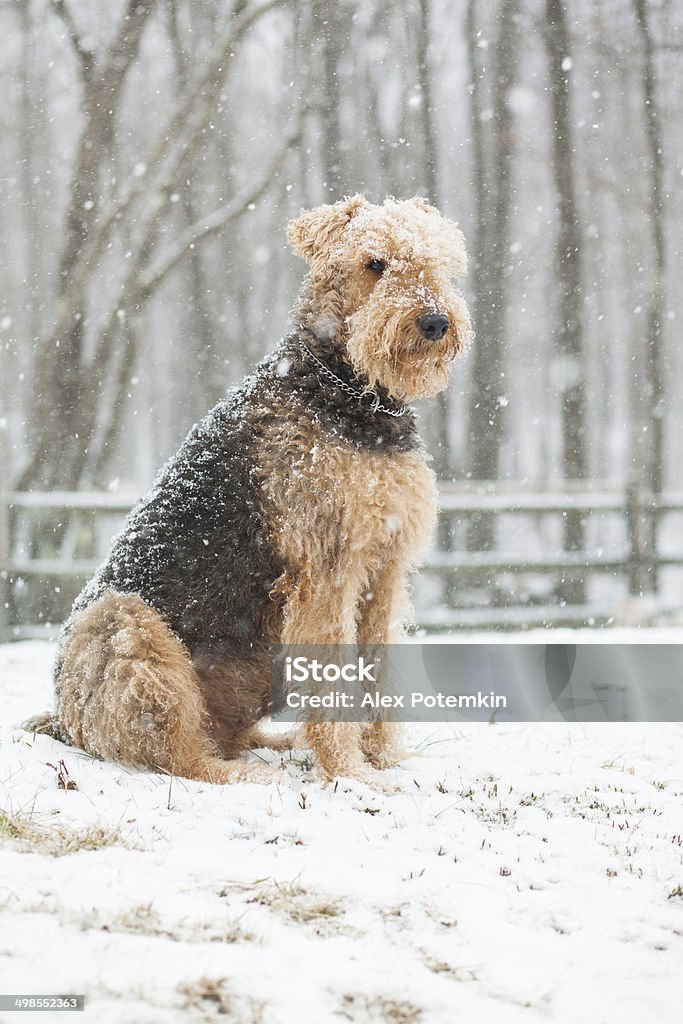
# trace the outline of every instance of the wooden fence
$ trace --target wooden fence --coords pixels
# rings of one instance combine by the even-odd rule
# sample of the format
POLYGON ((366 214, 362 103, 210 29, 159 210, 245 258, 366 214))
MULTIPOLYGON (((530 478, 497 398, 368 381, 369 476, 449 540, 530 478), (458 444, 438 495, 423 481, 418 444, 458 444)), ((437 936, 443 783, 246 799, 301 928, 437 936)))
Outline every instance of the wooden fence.
MULTIPOLYGON (((653 498, 636 481, 625 487, 598 481, 566 481, 556 485, 535 486, 513 481, 480 481, 467 484, 442 484, 440 491, 441 514, 453 528, 440 533, 456 534, 455 524, 461 524, 460 539, 447 550, 436 548, 429 555, 423 574, 440 580, 443 588, 438 602, 417 601, 419 625, 430 631, 485 628, 501 629, 558 626, 598 626, 613 622, 616 609, 630 598, 650 595, 656 599, 661 589, 661 571, 670 567, 681 571, 673 603, 683 607, 683 543, 668 551, 662 544, 662 528, 670 517, 683 515, 683 491, 668 491, 653 498), (497 523, 495 550, 468 551, 463 540, 472 517, 490 514, 497 523), (561 523, 570 514, 580 515, 587 543, 584 550, 562 550, 561 523), (581 604, 568 604, 561 598, 564 587, 574 579, 584 583, 585 599, 581 604), (521 581, 545 581, 536 594, 526 595, 526 600, 515 599, 521 581), (522 537, 522 549, 511 550, 502 547, 509 532, 522 537), (597 599, 589 593, 599 579, 604 597, 597 599), (542 533, 550 525, 556 526, 554 539, 549 542, 542 533), (473 588, 481 599, 466 601, 473 588), (607 589, 603 582, 612 580, 615 584, 607 589), (596 533, 604 534, 598 543, 596 533), (505 600, 506 586, 510 596, 505 600)), ((683 536, 679 521, 677 530, 668 528, 669 548, 672 535, 683 536)))
MULTIPOLYGON (((587 593, 583 604, 568 604, 561 599, 561 588, 568 580, 579 579, 592 585, 599 578, 613 578, 625 596, 656 592, 661 569, 673 567, 683 571, 683 550, 661 553, 660 528, 666 516, 683 514, 683 492, 665 492, 653 500, 636 484, 625 487, 586 481, 565 483, 549 489, 519 483, 495 481, 441 486, 440 511, 450 529, 439 531, 451 537, 448 550, 436 548, 429 554, 416 595, 416 616, 420 627, 432 631, 480 628, 517 628, 558 625, 600 625, 610 621, 619 598, 612 595, 600 602, 587 593), (562 551, 560 535, 561 520, 570 513, 581 514, 587 538, 600 526, 608 543, 592 541, 583 551, 562 551), (496 550, 467 551, 464 539, 471 516, 491 515, 495 523, 496 550), (510 534, 519 541, 513 551, 503 545, 510 534), (537 590, 527 587, 527 581, 536 581, 537 590), (554 541, 543 536, 551 533, 556 526, 554 541)), ((67 604, 105 555, 115 518, 122 519, 135 500, 135 495, 97 492, 55 492, 47 493, 10 493, 0 497, 0 635, 2 639, 45 634, 45 622, 26 621, 16 592, 34 583, 40 600, 40 587, 62 593, 67 604), (90 534, 88 558, 79 556, 76 549, 66 556, 31 558, 15 543, 10 550, 10 516, 14 517, 14 535, 18 535, 17 525, 30 516, 58 515, 61 511, 78 520, 90 534), (97 541, 95 524, 105 515, 111 527, 97 541)))

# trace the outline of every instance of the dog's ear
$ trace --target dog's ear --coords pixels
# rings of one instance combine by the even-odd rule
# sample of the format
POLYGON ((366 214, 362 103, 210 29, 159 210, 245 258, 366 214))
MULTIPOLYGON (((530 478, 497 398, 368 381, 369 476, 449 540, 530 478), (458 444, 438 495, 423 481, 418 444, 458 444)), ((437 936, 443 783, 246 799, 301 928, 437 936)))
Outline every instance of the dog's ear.
POLYGON ((357 194, 333 204, 326 204, 309 211, 302 211, 299 217, 289 223, 287 230, 287 238, 294 252, 304 258, 313 268, 317 264, 326 263, 333 248, 340 241, 343 230, 359 210, 369 205, 362 195, 357 194))

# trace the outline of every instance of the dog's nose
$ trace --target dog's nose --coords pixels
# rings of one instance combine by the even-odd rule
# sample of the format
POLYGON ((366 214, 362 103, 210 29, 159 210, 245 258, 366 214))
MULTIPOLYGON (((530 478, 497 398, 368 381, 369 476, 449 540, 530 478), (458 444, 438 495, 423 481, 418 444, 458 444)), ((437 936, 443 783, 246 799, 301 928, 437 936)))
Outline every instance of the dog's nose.
POLYGON ((429 314, 418 317, 417 324, 424 337, 432 341, 437 341, 442 338, 450 326, 448 317, 440 314, 429 314))

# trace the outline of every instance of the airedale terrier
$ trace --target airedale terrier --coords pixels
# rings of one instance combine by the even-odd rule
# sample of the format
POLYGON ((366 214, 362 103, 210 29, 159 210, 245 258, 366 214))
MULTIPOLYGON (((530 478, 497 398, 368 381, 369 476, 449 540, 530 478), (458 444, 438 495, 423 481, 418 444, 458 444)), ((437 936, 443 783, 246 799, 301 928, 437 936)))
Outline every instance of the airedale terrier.
MULTIPOLYGON (((420 560, 435 520, 435 484, 409 402, 445 388, 450 364, 470 337, 470 316, 454 282, 467 268, 462 232, 422 198, 372 204, 358 196, 302 213, 288 228, 289 242, 311 267, 293 313, 294 330, 195 427, 128 519, 106 562, 79 596, 61 635, 55 674, 57 712, 31 725, 106 759, 210 782, 270 781, 271 769, 241 761, 239 753, 265 742, 258 723, 270 712, 270 646, 274 643, 384 643, 400 629, 408 613, 407 576, 420 560)), ((313 723, 301 727, 324 775, 372 780, 399 757, 395 724, 313 723)))

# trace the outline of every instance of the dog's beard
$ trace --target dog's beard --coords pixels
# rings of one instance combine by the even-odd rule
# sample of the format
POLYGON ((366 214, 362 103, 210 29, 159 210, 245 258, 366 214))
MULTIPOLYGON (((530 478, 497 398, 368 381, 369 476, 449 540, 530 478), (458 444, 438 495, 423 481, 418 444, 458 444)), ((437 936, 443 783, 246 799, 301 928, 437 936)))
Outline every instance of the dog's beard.
POLYGON ((348 319, 347 351, 356 373, 367 378, 371 387, 383 386, 393 398, 404 402, 435 395, 448 385, 450 369, 453 361, 462 351, 469 337, 469 320, 464 305, 459 309, 447 310, 451 324, 445 336, 438 341, 430 341, 423 336, 417 326, 417 319, 425 310, 418 310, 407 313, 405 309, 386 312, 380 320, 375 310, 364 307, 348 319))

